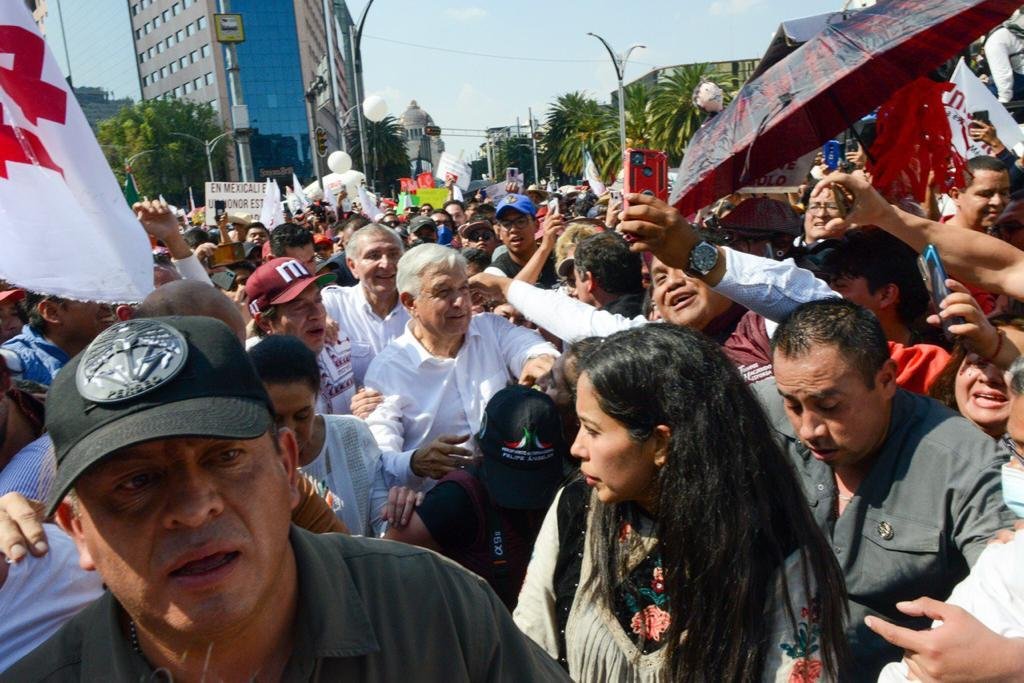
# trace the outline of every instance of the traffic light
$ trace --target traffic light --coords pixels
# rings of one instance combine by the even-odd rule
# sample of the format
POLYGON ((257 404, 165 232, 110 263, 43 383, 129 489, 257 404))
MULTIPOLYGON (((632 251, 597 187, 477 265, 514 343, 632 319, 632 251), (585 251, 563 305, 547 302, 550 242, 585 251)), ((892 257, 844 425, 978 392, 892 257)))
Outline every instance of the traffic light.
POLYGON ((322 157, 325 156, 327 149, 327 134, 325 129, 321 127, 317 127, 315 130, 316 142, 316 147, 318 155, 322 157))
POLYGON ((427 136, 436 137, 441 135, 441 127, 434 125, 430 126, 426 126, 424 130, 427 136))

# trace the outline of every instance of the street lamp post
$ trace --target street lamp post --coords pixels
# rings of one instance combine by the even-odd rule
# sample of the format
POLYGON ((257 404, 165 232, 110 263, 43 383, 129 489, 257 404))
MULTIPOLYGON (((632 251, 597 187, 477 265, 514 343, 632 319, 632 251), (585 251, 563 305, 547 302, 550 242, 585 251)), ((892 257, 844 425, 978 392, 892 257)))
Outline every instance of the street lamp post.
POLYGON ((624 158, 626 147, 626 135, 624 101, 624 88, 623 83, 625 68, 629 57, 633 50, 638 48, 645 49, 646 45, 635 44, 629 47, 625 54, 621 57, 616 54, 608 42, 602 37, 592 32, 586 34, 597 38, 603 44, 612 60, 616 74, 618 86, 618 99, 620 144, 621 152, 624 158))
POLYGON ((148 149, 150 150, 145 150, 125 158, 123 159, 125 173, 130 172, 130 167, 133 162, 138 158, 146 154, 151 153, 157 151, 154 149, 148 149))
POLYGON ((215 181, 212 159, 212 153, 218 143, 224 138, 230 135, 230 131, 218 135, 214 139, 207 140, 201 139, 195 136, 186 133, 174 132, 169 133, 173 135, 190 139, 204 146, 208 167, 210 182, 215 181))
MULTIPOLYGON (((363 10, 357 23, 354 27, 350 27, 350 31, 355 31, 350 42, 352 47, 355 80, 354 87, 357 102, 362 103, 364 98, 362 87, 362 74, 361 41, 364 26, 368 12, 375 0, 368 0, 367 4, 363 10)), ((367 173, 366 138, 364 115, 361 106, 357 110, 357 122, 360 139, 360 148, 363 173, 367 173)))

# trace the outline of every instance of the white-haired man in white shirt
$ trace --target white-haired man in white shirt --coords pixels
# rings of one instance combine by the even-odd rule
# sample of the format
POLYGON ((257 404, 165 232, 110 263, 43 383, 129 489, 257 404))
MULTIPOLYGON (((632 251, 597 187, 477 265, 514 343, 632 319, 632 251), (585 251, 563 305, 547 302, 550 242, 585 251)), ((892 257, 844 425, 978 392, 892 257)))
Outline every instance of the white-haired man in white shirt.
POLYGON ((451 470, 469 465, 475 456, 475 447, 469 439, 480 429, 486 403, 495 393, 515 379, 528 386, 550 371, 559 352, 535 331, 515 326, 500 316, 489 314, 472 315, 465 259, 456 251, 440 245, 424 244, 408 251, 397 264, 397 287, 401 303, 411 316, 405 332, 375 357, 366 373, 365 384, 385 397, 367 420, 390 468, 408 468, 424 489, 451 470))

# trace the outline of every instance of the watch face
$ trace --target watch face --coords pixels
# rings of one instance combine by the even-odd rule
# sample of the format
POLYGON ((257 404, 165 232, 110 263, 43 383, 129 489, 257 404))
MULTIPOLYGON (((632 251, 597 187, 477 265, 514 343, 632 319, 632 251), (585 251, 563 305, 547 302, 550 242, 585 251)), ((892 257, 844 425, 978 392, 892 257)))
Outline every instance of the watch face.
POLYGON ((694 270, 704 275, 708 273, 714 268, 717 263, 718 257, 718 251, 715 246, 707 242, 702 242, 695 246, 691 253, 690 262, 690 267, 694 270))

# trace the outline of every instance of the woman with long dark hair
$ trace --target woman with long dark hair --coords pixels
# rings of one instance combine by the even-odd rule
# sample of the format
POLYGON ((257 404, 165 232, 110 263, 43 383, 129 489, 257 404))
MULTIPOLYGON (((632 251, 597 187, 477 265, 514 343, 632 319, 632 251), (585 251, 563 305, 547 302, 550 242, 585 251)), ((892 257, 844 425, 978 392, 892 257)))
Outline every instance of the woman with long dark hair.
POLYGON ((791 464, 777 446, 757 400, 717 345, 696 331, 669 325, 651 325, 612 335, 580 352, 576 405, 581 427, 571 453, 581 461, 582 479, 563 488, 542 527, 515 615, 518 626, 562 662, 578 681, 834 681, 846 651, 843 628, 846 593, 840 568, 814 521, 791 464))

